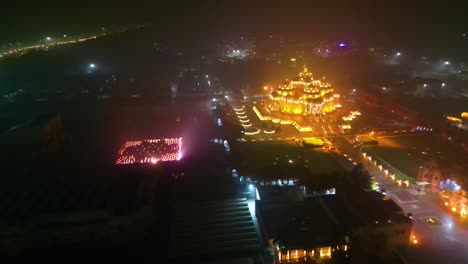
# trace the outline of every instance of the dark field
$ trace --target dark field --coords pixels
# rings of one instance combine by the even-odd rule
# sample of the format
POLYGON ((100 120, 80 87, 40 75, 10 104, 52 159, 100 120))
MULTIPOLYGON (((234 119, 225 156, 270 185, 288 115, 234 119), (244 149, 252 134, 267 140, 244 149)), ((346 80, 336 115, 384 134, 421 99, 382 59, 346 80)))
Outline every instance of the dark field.
POLYGON ((248 177, 283 178, 294 178, 302 174, 307 171, 314 175, 329 173, 336 171, 343 171, 344 169, 337 161, 333 153, 323 151, 319 149, 305 148, 294 142, 286 143, 287 142, 277 143, 272 142, 258 143, 247 142, 240 145, 239 147, 244 154, 242 158, 241 166, 239 169, 240 175, 248 177))
POLYGON ((466 167, 466 158, 462 150, 457 146, 457 142, 453 142, 436 135, 408 135, 410 136, 378 137, 379 144, 374 146, 367 146, 366 148, 377 154, 383 159, 412 178, 416 178, 418 174, 419 166, 426 161, 433 159, 439 162, 442 167, 450 168, 453 167, 466 167))

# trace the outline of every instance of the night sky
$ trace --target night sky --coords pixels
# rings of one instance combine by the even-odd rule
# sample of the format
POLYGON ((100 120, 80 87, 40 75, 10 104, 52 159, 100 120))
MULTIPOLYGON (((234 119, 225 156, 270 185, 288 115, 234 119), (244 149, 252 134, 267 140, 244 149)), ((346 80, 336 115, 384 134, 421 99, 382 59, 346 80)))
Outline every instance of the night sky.
POLYGON ((10 1, 3 6, 0 21, 0 41, 18 41, 40 38, 51 33, 63 34, 84 31, 110 25, 123 25, 134 22, 150 22, 159 29, 170 32, 191 33, 191 37, 197 34, 201 36, 213 34, 223 36, 249 33, 254 34, 281 34, 285 35, 326 38, 330 37, 359 40, 363 42, 369 41, 379 45, 399 43, 418 46, 426 44, 444 46, 446 40, 454 39, 463 32, 468 31, 468 19, 462 2, 440 1, 436 4, 432 4, 427 1, 254 1, 186 1, 154 1, 145 0, 123 1, 93 1, 99 3, 92 3, 84 1, 45 1, 34 1, 27 5, 19 1, 10 1))

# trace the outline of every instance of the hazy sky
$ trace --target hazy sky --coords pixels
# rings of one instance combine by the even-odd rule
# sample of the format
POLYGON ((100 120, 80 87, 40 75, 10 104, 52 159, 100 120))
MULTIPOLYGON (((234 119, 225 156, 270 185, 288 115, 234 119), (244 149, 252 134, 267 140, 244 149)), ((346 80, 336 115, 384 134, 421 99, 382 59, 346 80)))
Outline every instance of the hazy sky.
POLYGON ((21 1, 11 1, 2 4, 2 13, 0 17, 0 40, 21 40, 27 38, 36 38, 55 32, 79 31, 114 24, 125 24, 131 22, 153 22, 161 28, 182 32, 187 31, 218 33, 254 32, 261 33, 273 32, 297 35, 342 35, 346 37, 369 39, 380 41, 438 41, 458 32, 468 31, 468 17, 462 2, 434 1, 439 4, 432 4, 428 1, 265 1, 221 1, 164 1, 151 0, 115 1, 84 1, 70 0, 56 1, 44 0, 42 1, 30 1, 29 5, 21 1))

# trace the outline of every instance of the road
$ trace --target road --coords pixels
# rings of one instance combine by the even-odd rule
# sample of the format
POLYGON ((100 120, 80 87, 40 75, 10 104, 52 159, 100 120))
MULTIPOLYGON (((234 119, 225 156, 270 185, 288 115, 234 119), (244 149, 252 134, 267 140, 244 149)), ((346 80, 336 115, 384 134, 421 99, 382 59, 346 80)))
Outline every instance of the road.
POLYGON ((398 251, 406 263, 451 263, 455 264, 468 263, 468 229, 465 227, 456 219, 441 208, 437 194, 419 194, 416 190, 398 185, 387 176, 376 166, 365 160, 360 152, 356 149, 343 137, 336 137, 331 140, 340 151, 355 162, 362 162, 374 178, 386 192, 388 197, 395 201, 405 212, 413 214, 414 228, 414 232, 420 244, 398 251), (434 218, 439 220, 440 224, 429 224, 426 220, 429 218, 434 218))

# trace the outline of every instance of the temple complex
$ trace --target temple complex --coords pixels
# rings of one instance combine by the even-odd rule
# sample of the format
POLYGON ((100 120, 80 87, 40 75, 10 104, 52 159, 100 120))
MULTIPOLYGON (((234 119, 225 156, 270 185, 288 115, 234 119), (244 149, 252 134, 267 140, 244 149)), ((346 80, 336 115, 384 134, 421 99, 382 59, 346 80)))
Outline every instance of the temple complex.
POLYGON ((322 114, 332 112, 335 108, 340 106, 336 99, 340 96, 334 90, 330 83, 320 80, 314 79, 313 75, 305 66, 303 71, 299 73, 297 77, 290 81, 286 80, 283 84, 279 85, 277 89, 270 94, 271 104, 268 106, 271 111, 281 111, 282 113, 300 115, 311 115, 322 114))

